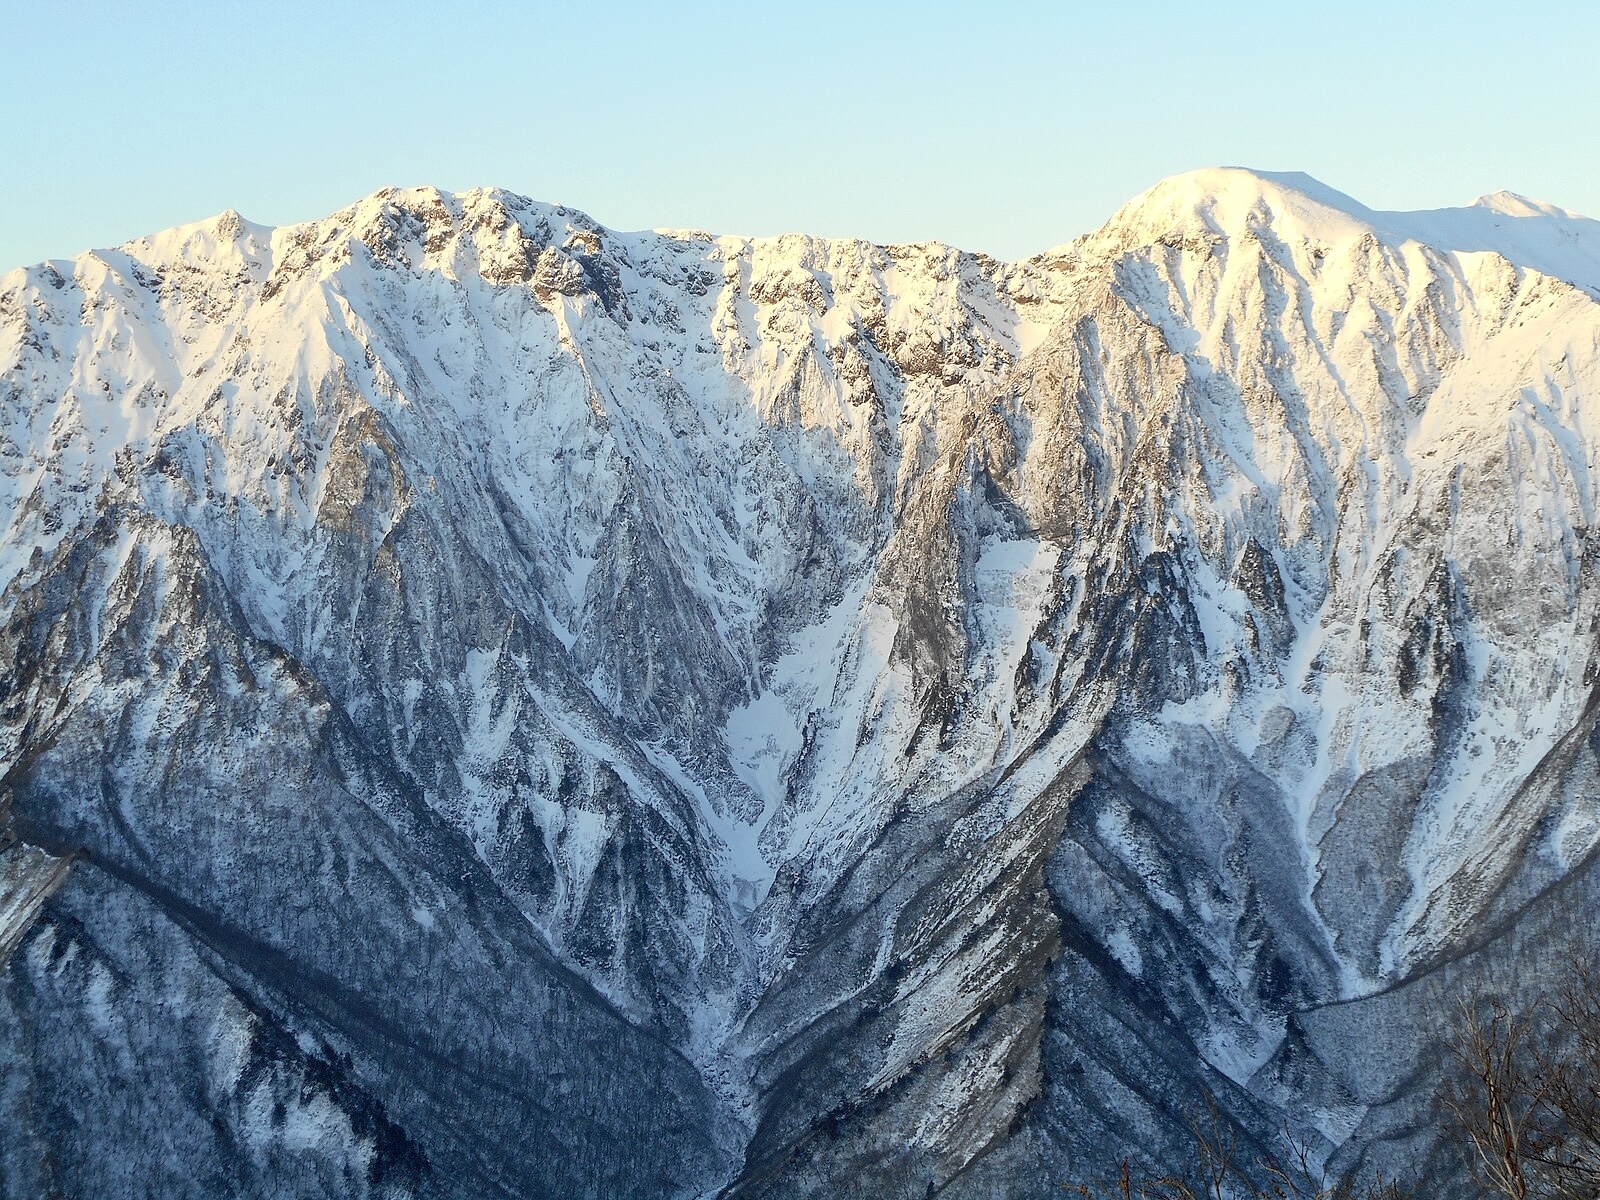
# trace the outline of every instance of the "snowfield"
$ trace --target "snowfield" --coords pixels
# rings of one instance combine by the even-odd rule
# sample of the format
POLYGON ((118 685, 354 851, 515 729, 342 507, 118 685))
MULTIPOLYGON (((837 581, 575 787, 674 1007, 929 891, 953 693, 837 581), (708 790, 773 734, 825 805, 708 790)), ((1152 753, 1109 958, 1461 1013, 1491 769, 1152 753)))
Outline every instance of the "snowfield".
POLYGON ((235 214, 0 276, 0 768, 23 842, 0 859, 0 1046, 0 1176, 31 1192, 346 1195, 1039 1197, 1128 1156, 1161 1167, 1183 1153, 1186 1114, 1210 1101, 1253 1151, 1290 1126, 1341 1168, 1427 1173, 1441 1196, 1458 1186, 1424 1122, 1440 1002, 1471 980, 1520 987, 1581 936, 1598 880, 1596 452, 1600 449, 1600 223, 1505 192, 1435 213, 1379 213, 1305 176, 1218 168, 1164 180, 1084 238, 1009 265, 942 246, 609 230, 579 212, 496 191, 384 190, 319 222, 269 230, 235 214), (20 887, 68 851, 85 851, 53 894, 25 902, 20 887))

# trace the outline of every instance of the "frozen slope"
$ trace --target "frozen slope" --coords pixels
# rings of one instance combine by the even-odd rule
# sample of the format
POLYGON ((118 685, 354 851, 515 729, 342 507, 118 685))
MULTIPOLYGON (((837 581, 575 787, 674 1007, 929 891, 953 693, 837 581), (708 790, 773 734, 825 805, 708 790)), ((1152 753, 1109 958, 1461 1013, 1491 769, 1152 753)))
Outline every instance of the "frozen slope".
POLYGON ((1595 840, 1593 463, 1600 388, 1600 225, 1508 194, 1440 213, 1377 213, 1305 177, 1215 169, 1162 182, 1077 243, 1014 265, 935 246, 611 232, 578 213, 498 192, 383 191, 319 223, 267 230, 234 215, 0 278, 0 708, 0 767, 25 840, 47 852, 86 851, 5 969, 6 1187, 94 1195, 134 1163, 149 1193, 752 1196, 1044 1195, 1127 1154, 1170 1160, 1208 1096, 1257 1144, 1287 1121, 1351 1163, 1424 1161, 1412 1123, 1440 973, 1557 953, 1552 888, 1583 895, 1595 840), (1351 1053, 1344 1015, 1381 1002, 1392 1041, 1381 1059, 1351 1053))

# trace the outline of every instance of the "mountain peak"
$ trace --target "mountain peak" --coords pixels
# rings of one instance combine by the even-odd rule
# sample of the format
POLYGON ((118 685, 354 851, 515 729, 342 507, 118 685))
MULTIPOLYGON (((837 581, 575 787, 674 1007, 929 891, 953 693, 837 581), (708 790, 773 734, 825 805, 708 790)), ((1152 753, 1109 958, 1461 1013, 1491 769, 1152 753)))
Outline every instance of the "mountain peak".
POLYGON ((1101 230, 1084 240, 1088 249, 1114 253, 1159 243, 1229 240, 1269 227, 1283 240, 1334 244, 1370 234, 1395 247, 1414 242, 1448 254, 1494 253, 1515 264, 1600 294, 1600 224, 1552 204, 1503 190, 1481 197, 1470 206, 1419 211, 1378 211, 1302 172, 1269 172, 1237 167, 1211 167, 1168 177, 1124 205, 1101 230))
POLYGON ((1239 167, 1209 167, 1168 177, 1127 203, 1091 242, 1108 236, 1123 244, 1146 244, 1179 236, 1238 236, 1258 224, 1292 228, 1297 235, 1327 242, 1369 230, 1371 211, 1357 201, 1306 174, 1295 172, 1269 172, 1239 167))
POLYGON ((1561 272, 1596 271, 1587 223, 1512 196, 1438 213, 1377 213, 1307 176, 1216 167, 1162 181, 1069 254, 1008 268, 934 243, 881 247, 798 235, 707 241, 602 229, 580 213, 493 190, 386 189, 320 220, 266 231, 231 213, 0 283, 0 836, 79 854, 66 885, 19 929, 4 894, 22 845, 0 855, 0 1052, 29 1086, 0 1089, 0 1157, 18 1194, 160 1190, 150 1177, 237 1180, 248 1194, 607 1195, 1023 1195, 1101 1161, 1177 1169, 1193 1152, 1181 1112, 1215 1104, 1218 1132, 1252 1148, 1304 1130, 1332 1170, 1431 1163, 1435 1008, 1471 971, 1537 985, 1525 966, 1586 949, 1580 912, 1600 909, 1591 755, 1599 594, 1590 551, 1600 492, 1600 308, 1569 287, 1529 285, 1490 250, 1561 272))
POLYGON ((180 261, 216 261, 254 259, 265 253, 271 241, 273 228, 247 220, 237 210, 230 208, 210 217, 164 230, 125 243, 120 249, 153 265, 162 266, 180 261))
POLYGON ((1520 218, 1550 217, 1562 220, 1585 220, 1580 215, 1561 207, 1507 190, 1501 190, 1478 197, 1470 207, 1477 209, 1483 209, 1505 216, 1520 218))

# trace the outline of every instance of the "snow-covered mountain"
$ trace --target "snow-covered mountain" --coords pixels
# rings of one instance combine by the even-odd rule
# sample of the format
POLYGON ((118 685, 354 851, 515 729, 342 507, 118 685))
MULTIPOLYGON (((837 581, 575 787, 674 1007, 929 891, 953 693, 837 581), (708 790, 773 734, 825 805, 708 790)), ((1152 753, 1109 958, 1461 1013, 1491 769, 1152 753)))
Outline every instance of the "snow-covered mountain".
POLYGON ((1599 895, 1597 450, 1600 446, 1600 224, 1506 193, 1440 213, 1376 213, 1306 177, 1222 169, 1166 180, 1079 241, 1013 265, 939 246, 609 231, 580 213, 497 192, 383 191, 318 223, 268 230, 231 213, 118 248, 0 275, 0 797, 23 840, 0 859, 0 1047, 0 1194, 1041 1197, 1120 1161, 1175 1162, 1208 1102, 1260 1149, 1286 1124, 1342 1168, 1448 1178, 1427 1112, 1441 1016, 1465 984, 1519 988, 1585 931, 1599 895))

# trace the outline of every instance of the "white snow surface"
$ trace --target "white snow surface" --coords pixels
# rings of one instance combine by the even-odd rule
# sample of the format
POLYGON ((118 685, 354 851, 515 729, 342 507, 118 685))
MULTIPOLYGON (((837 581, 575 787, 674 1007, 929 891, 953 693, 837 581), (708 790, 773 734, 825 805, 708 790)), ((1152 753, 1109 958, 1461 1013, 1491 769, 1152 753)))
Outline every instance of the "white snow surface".
MULTIPOLYGON (((1026 262, 1005 265, 944 246, 608 230, 578 212, 495 191, 384 190, 321 221, 268 230, 231 213, 104 251, 0 275, 0 590, 7 613, 60 544, 119 502, 191 531, 254 633, 329 674, 351 658, 363 617, 345 573, 385 571, 382 547, 410 520, 446 527, 492 572, 504 608, 541 629, 538 653, 517 658, 507 629, 464 628, 460 661, 416 663, 392 683, 392 744, 411 754, 425 713, 448 724, 454 783, 428 797, 494 865, 512 814, 528 811, 556 867, 551 894, 527 913, 560 953, 627 822, 596 780, 609 771, 631 802, 660 816, 660 853, 714 881, 694 950, 726 919, 758 976, 783 959, 786 913, 848 876, 890 819, 988 781, 1011 819, 1030 810, 1113 707, 1088 653, 1097 596, 1166 557, 1181 575, 1194 683, 1121 724, 1116 754, 1203 825, 1204 788, 1174 777, 1174 745, 1193 736, 1224 746, 1278 795, 1295 835, 1306 908, 1326 925, 1343 996, 1373 991, 1462 937, 1527 856, 1559 874, 1600 837, 1592 797, 1526 798, 1533 770, 1579 719, 1592 693, 1594 477, 1600 422, 1600 224, 1506 192, 1437 212, 1377 212, 1305 176, 1224 168, 1164 180, 1090 235, 1026 262), (1433 763, 1388 830, 1403 886, 1369 956, 1356 950, 1318 889, 1362 778, 1416 757, 1433 763), (1275 630, 1241 565, 1253 544, 1279 582, 1275 630), (1436 699, 1446 693, 1458 724, 1439 734, 1436 699), (960 703, 933 719, 941 685, 960 703)), ((1206 1041, 1215 1066, 1243 1081, 1278 1043, 1282 1023, 1243 1000, 1206 1041)), ((1152 904, 1187 921, 1193 902, 1169 887, 1133 825, 1108 809, 1091 831, 1147 883, 1152 904)), ((957 998, 933 988, 896 1042, 896 1057, 925 1046, 957 998)), ((639 1004, 622 959, 580 967, 622 1007, 639 1004)), ((1106 930, 1109 952, 1134 975, 1153 968, 1131 925, 1106 930)), ((709 1055, 736 1005, 725 994, 705 999, 697 1048, 709 1055)), ((336 1118, 313 1101, 291 1113, 291 1134, 314 1147, 336 1118)))

